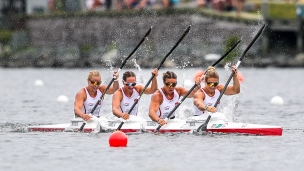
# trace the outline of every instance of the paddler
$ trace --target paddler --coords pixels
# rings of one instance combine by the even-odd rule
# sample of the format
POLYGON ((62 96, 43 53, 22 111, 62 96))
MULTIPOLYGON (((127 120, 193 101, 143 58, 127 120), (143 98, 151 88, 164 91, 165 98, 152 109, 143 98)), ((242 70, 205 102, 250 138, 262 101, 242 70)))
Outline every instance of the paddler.
MULTIPOLYGON (((76 116, 80 117, 86 121, 91 120, 89 119, 93 116, 87 114, 91 114, 97 117, 99 117, 100 111, 103 101, 101 100, 100 102, 92 113, 91 112, 95 105, 102 96, 107 86, 104 84, 102 84, 101 75, 98 71, 94 70, 89 72, 87 80, 88 85, 80 90, 76 95, 74 105, 74 111, 76 116)), ((114 81, 113 83, 106 92, 106 94, 113 94, 118 88, 119 90, 118 76, 119 76, 116 69, 113 75, 114 81)))
MULTIPOLYGON (((215 69, 214 67, 210 66, 206 72, 206 74, 204 78, 203 79, 205 83, 205 86, 203 87, 194 94, 194 98, 193 101, 195 106, 194 107, 195 112, 194 115, 197 116, 204 114, 205 112, 206 111, 214 113, 218 111, 217 110, 218 104, 215 108, 214 106, 216 102, 220 95, 220 94, 224 87, 224 85, 220 84, 219 83, 219 75, 215 69)), ((232 66, 232 72, 234 72, 233 79, 233 85, 231 86, 227 86, 227 87, 224 93, 226 95, 232 95, 240 93, 240 85, 239 80, 237 76, 237 71, 236 66, 232 66)))
MULTIPOLYGON (((187 94, 189 90, 183 87, 177 87, 177 76, 174 72, 170 71, 166 71, 163 75, 163 80, 164 86, 156 91, 155 92, 152 96, 151 99, 149 110, 149 117, 154 121, 161 125, 163 125, 167 123, 165 119, 168 115, 178 103, 180 96, 183 96, 187 94)), ((188 98, 192 98, 194 94, 200 87, 200 77, 199 77, 195 79, 195 83, 197 84, 196 88, 186 97, 188 98)), ((175 114, 173 113, 170 117, 170 119, 174 119, 175 118, 175 114)))
POLYGON ((123 86, 114 93, 112 99, 112 111, 115 116, 123 118, 125 120, 129 119, 130 115, 137 115, 138 111, 138 103, 136 104, 130 113, 128 113, 136 100, 140 95, 140 94, 144 89, 143 95, 144 94, 151 94, 153 93, 157 90, 158 86, 157 82, 158 70, 156 67, 152 72, 152 76, 154 73, 154 76, 152 80, 151 86, 146 88, 145 91, 143 85, 141 84, 137 84, 136 80, 136 76, 134 72, 130 71, 126 71, 123 75, 122 79, 123 86))

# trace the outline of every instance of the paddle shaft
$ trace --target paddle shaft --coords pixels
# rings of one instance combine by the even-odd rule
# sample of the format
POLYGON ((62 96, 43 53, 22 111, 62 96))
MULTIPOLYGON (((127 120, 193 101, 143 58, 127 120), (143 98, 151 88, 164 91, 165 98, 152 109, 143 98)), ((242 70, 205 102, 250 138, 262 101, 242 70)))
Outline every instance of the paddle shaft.
MULTIPOLYGON (((175 111, 181 104, 189 95, 189 93, 190 95, 192 91, 196 88, 197 84, 194 84, 191 88, 187 93, 178 103, 167 116, 166 119, 167 117, 167 121, 175 111)), ((228 51, 219 59, 214 63, 211 65, 214 67, 216 65, 231 52, 240 42, 240 39, 233 47, 228 50, 230 51, 228 51)), ((161 125, 160 125, 155 129, 154 133, 158 132, 158 131, 161 127, 161 125)), ((203 73, 205 74, 203 75, 205 75, 207 71, 203 73)))
MULTIPOLYGON (((255 42, 261 34, 266 25, 267 24, 263 24, 263 25, 257 33, 251 42, 247 47, 239 59, 239 60, 236 65, 236 69, 237 69, 239 65, 240 65, 242 60, 247 52, 255 42)), ((225 91, 228 86, 228 85, 232 78, 235 73, 233 72, 232 72, 222 91, 221 91, 220 95, 217 100, 214 106, 215 108, 219 102, 225 91)), ((208 124, 210 119, 211 119, 211 115, 209 115, 205 122, 206 123, 204 123, 199 127, 198 127, 197 131, 202 130, 202 131, 206 131, 207 127, 208 124)))
MULTIPOLYGON (((141 40, 129 55, 126 57, 121 65, 118 70, 117 73, 119 73, 119 72, 123 67, 126 63, 127 61, 135 52, 144 41, 149 34, 150 34, 152 27, 149 28, 151 29, 149 29, 141 40)), ((114 81, 116 79, 113 77, 110 82, 107 86, 105 90, 100 98, 97 102, 92 109, 90 113, 91 115, 94 112, 98 105, 104 97, 107 91, 110 87, 114 81)), ((82 131, 85 125, 86 125, 85 121, 81 126, 79 130, 80 131, 82 131)))
MULTIPOLYGON (((177 42, 171 49, 167 54, 162 60, 158 67, 156 68, 159 70, 167 58, 179 44, 189 32, 191 27, 192 26, 188 26, 188 28, 186 30, 177 42)), ((142 95, 151 82, 155 76, 155 74, 152 74, 151 78, 149 80, 146 84, 143 90, 142 90, 132 106, 131 107, 129 111, 128 110, 128 114, 130 114, 140 99, 142 95)), ((117 130, 120 130, 124 123, 124 120, 123 120, 118 127, 117 130)))

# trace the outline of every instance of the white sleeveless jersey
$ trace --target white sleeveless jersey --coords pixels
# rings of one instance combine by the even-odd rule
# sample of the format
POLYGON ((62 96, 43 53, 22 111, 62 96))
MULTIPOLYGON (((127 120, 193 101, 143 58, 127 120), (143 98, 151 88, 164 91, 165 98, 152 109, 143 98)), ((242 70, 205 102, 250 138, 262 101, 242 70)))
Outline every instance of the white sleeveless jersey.
MULTIPOLYGON (((133 92, 131 96, 131 97, 126 96, 122 88, 120 88, 122 92, 123 97, 121 102, 120 105, 120 111, 124 113, 130 112, 129 111, 135 102, 139 95, 139 94, 134 87, 133 92)), ((137 103, 134 107, 130 114, 131 115, 135 115, 135 116, 137 115, 139 103, 137 103)))
MULTIPOLYGON (((86 94, 87 97, 82 108, 82 112, 86 114, 92 113, 91 112, 91 111, 95 105, 102 95, 101 91, 98 88, 97 93, 98 94, 94 98, 90 96, 86 88, 84 87, 86 94)), ((97 116, 99 116, 100 109, 102 106, 102 101, 103 101, 102 99, 96 108, 93 112, 92 115, 97 116)))
MULTIPOLYGON (((174 90, 174 96, 171 100, 167 99, 167 98, 162 90, 163 89, 159 89, 159 90, 161 93, 163 97, 163 101, 159 108, 157 112, 157 115, 162 119, 166 118, 168 115, 174 108, 178 103, 179 99, 179 95, 175 89, 174 90)), ((169 117, 173 117, 175 115, 175 111, 174 113, 169 117)))
MULTIPOLYGON (((217 89, 215 90, 215 94, 211 97, 207 95, 203 89, 204 88, 199 89, 205 94, 204 104, 210 106, 214 106, 217 100, 220 95, 220 91, 217 89)), ((196 116, 200 116, 198 115, 204 114, 204 111, 199 110, 194 104, 194 111, 195 109, 194 114, 196 116)), ((218 105, 216 108, 218 109, 218 105)))

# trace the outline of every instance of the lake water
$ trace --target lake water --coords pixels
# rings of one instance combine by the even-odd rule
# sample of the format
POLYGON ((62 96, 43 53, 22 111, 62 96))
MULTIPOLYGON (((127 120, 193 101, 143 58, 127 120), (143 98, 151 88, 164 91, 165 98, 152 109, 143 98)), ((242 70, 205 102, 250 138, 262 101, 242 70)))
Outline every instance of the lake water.
MULTIPOLYGON (((87 74, 91 69, 0 69, 0 101, 1 105, 0 112, 0 171, 47 171, 51 170, 62 171, 89 170, 159 171, 210 170, 214 171, 259 170, 302 170, 304 161, 303 152, 304 132, 303 115, 304 91, 302 87, 303 83, 304 69, 260 68, 245 68, 240 67, 239 71, 244 75, 244 81, 241 85, 241 94, 234 96, 223 96, 221 103, 221 108, 233 121, 261 124, 283 126, 283 136, 251 136, 229 135, 211 135, 199 136, 188 133, 165 134, 155 135, 150 133, 128 134, 128 147, 122 148, 109 147, 108 139, 111 133, 94 134, 90 133, 53 132, 27 132, 21 131, 29 125, 44 124, 68 123, 73 116, 73 103, 76 92, 86 85, 87 74), (275 105, 270 103, 271 98, 278 95, 284 99, 284 105, 275 105), (59 95, 64 95, 68 97, 69 101, 65 103, 61 103, 56 100, 59 95), (43 81, 44 86, 35 86, 35 81, 39 79, 43 81)), ((167 70, 172 70, 178 74, 178 84, 189 88, 193 86, 192 78, 199 68, 189 69, 161 69, 158 77, 159 87, 163 86, 160 75, 167 70)), ((183 118, 190 116, 192 111, 192 99, 186 99, 178 109, 178 117, 183 118)), ((140 102, 141 116, 146 118, 150 95, 143 95, 140 102)), ((131 68, 145 83, 151 76, 152 69, 142 69, 141 71, 131 68)), ((111 95, 106 95, 102 114, 111 118, 111 95)), ((220 83, 224 84, 230 73, 222 68, 217 68, 220 75, 220 83)), ((111 75, 107 69, 96 68, 103 74, 103 80, 110 80, 107 76, 111 75)), ((124 69, 120 72, 120 76, 128 69, 124 69)))

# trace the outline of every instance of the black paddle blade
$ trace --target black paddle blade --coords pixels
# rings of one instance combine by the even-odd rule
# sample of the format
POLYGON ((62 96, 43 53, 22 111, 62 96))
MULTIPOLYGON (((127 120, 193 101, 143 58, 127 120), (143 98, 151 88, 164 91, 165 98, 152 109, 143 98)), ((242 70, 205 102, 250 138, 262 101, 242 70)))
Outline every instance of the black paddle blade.
POLYGON ((144 41, 145 39, 146 41, 146 39, 150 33, 152 29, 152 27, 150 27, 150 28, 146 33, 144 36, 137 45, 132 51, 125 59, 119 68, 122 69, 124 65, 125 65, 127 61, 135 52, 144 41))
POLYGON ((184 38, 189 32, 191 27, 191 26, 190 24, 186 30, 185 30, 183 34, 177 42, 171 49, 167 54, 162 60, 158 67, 157 66, 158 71, 163 64, 167 58, 175 49, 184 38))
POLYGON ((219 59, 213 64, 212 65, 213 67, 218 64, 221 60, 230 54, 230 52, 234 50, 241 41, 242 40, 238 40, 234 45, 234 46, 229 49, 224 55, 221 55, 223 56, 219 59))
POLYGON ((239 61, 243 61, 242 60, 247 52, 259 37, 266 26, 266 24, 265 22, 256 34, 255 36, 245 50, 239 60, 239 61))

